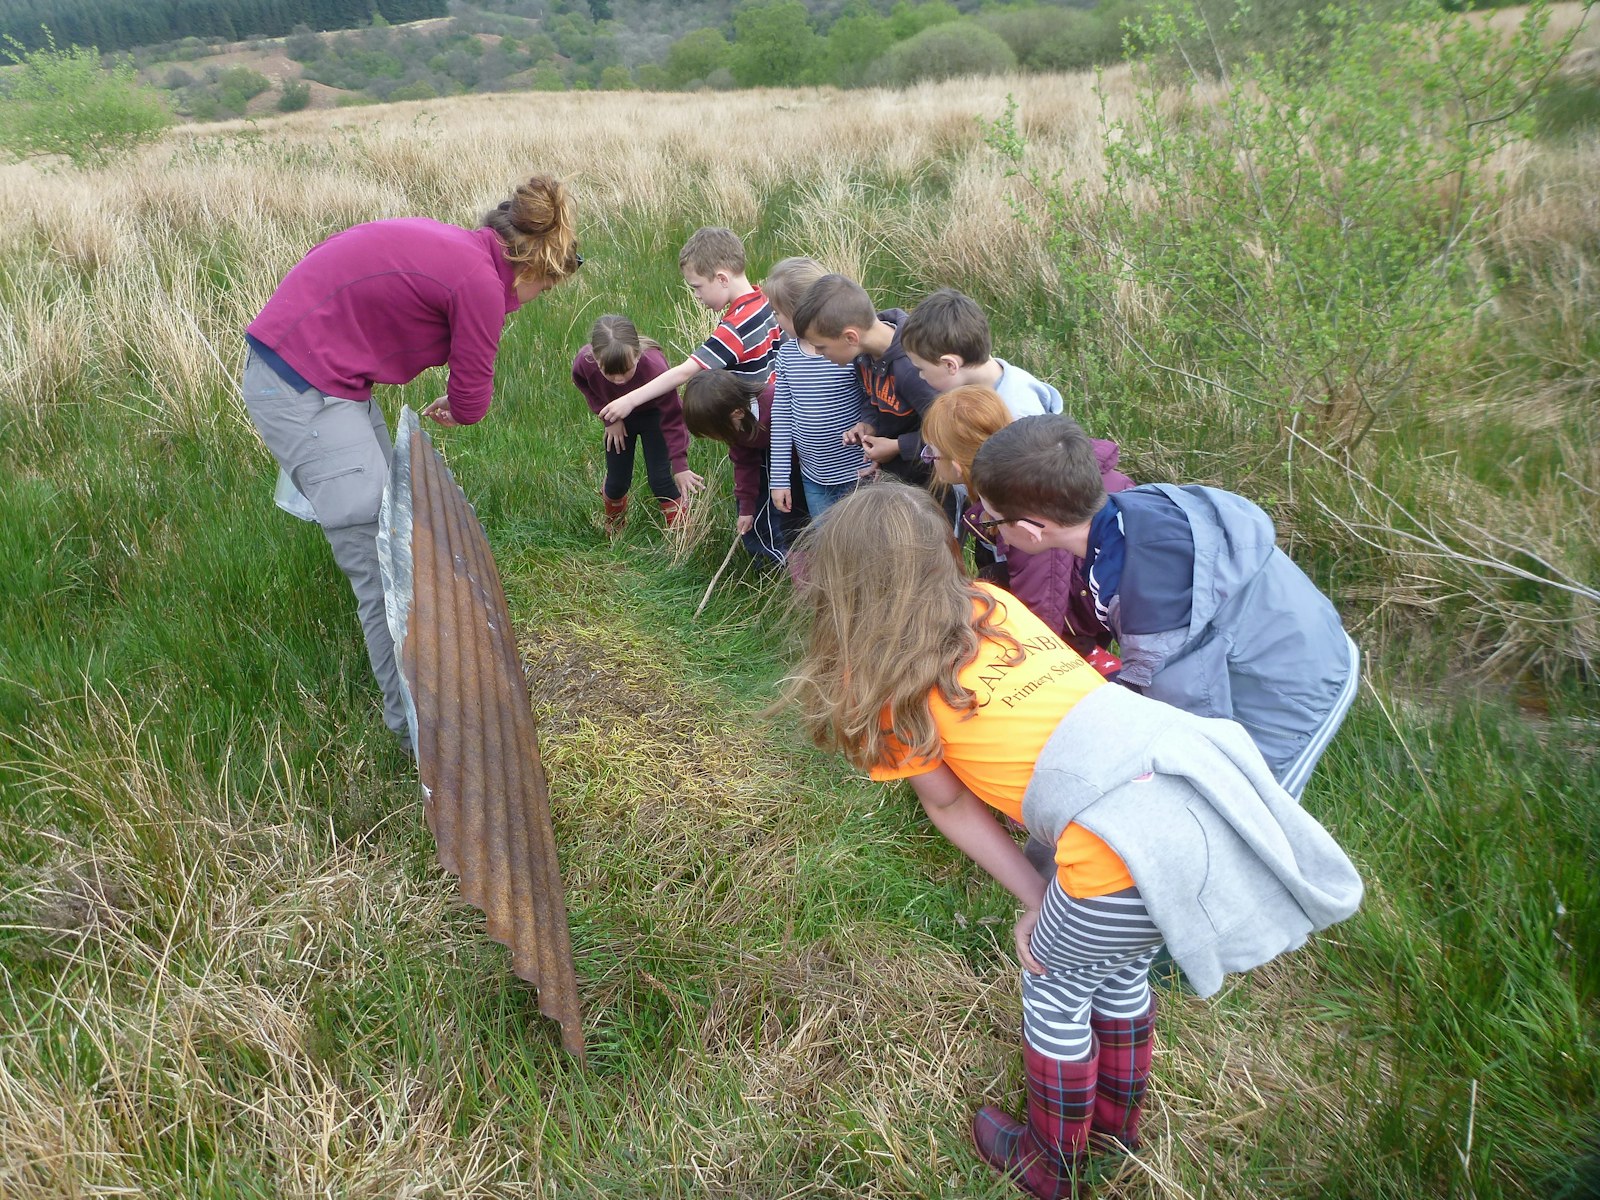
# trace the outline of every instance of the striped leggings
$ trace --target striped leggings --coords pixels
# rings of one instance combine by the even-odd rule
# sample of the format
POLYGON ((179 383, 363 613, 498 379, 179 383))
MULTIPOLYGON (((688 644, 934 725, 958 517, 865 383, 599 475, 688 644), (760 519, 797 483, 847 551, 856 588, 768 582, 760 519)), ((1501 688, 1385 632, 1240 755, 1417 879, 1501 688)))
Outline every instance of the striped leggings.
POLYGON ((1041 914, 1029 944, 1034 957, 1047 968, 1044 976, 1022 972, 1024 1039, 1038 1052, 1055 1059, 1081 1061, 1092 1057, 1090 1011, 1104 1017, 1130 1019, 1142 1016, 1150 1008, 1149 967, 1163 939, 1135 888, 1105 896, 1079 899, 1068 896, 1054 878, 1048 883, 1041 914))

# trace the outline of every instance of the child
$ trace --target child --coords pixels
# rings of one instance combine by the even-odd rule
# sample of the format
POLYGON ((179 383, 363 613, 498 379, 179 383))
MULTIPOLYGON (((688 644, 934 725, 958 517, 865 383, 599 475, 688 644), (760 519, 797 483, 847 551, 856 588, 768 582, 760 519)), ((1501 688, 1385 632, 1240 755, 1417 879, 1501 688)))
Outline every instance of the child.
POLYGON ((800 349, 791 317, 808 288, 825 274, 823 267, 810 258, 792 257, 773 265, 762 285, 779 326, 787 336, 778 349, 771 419, 772 438, 771 487, 773 504, 782 512, 790 512, 795 481, 791 458, 798 456, 799 484, 813 520, 836 501, 853 490, 868 462, 860 445, 843 439, 858 419, 864 394, 856 371, 800 349))
POLYGON ((975 301, 953 289, 940 289, 919 303, 901 327, 902 347, 926 383, 938 394, 966 385, 983 385, 998 393, 1014 417, 1062 412, 1064 404, 1058 390, 1022 369, 992 356, 989 323, 975 301))
POLYGON ((794 314, 795 333, 826 359, 840 365, 855 365, 865 391, 859 422, 843 436, 846 442, 862 445, 871 463, 909 483, 924 484, 931 474, 921 459, 920 417, 935 395, 902 350, 899 329, 907 314, 898 308, 877 312, 863 287, 846 276, 828 273, 808 289, 794 314))
MULTIPOLYGON (((609 536, 619 533, 625 523, 628 495, 632 483, 636 443, 642 442, 649 485, 670 528, 683 512, 682 494, 695 494, 704 487, 703 479, 687 467, 688 434, 678 393, 674 389, 637 407, 622 420, 605 425, 606 478, 602 491, 604 529, 609 536)), ((655 341, 640 337, 633 323, 623 315, 602 315, 592 326, 589 343, 580 350, 572 365, 572 380, 596 415, 631 384, 637 388, 667 371, 665 356, 655 341)))
MULTIPOLYGON (((1002 533, 992 527, 981 505, 973 502, 963 516, 964 524, 991 553, 979 556, 991 559, 993 566, 984 566, 982 574, 1011 592, 1076 651, 1104 673, 1114 673, 1121 665, 1108 650, 1112 635, 1096 613, 1081 574, 1079 557, 1064 549, 1023 550, 1009 544, 1002 533)), ((926 456, 932 460, 935 485, 966 483, 974 455, 990 436, 1011 423, 1013 417, 998 393, 986 386, 966 385, 940 395, 924 415, 922 431, 926 456)), ((1093 444, 1106 491, 1119 491, 1132 486, 1132 480, 1116 469, 1118 448, 1114 442, 1095 440, 1093 444)))
POLYGON ((1108 684, 1019 604, 965 575, 944 515, 927 492, 884 481, 840 502, 799 541, 807 563, 797 602, 810 621, 805 650, 782 700, 795 705, 814 740, 881 780, 908 778, 931 822, 1024 905, 1013 935, 1022 967, 1023 1051, 1028 1098, 1026 1124, 990 1106, 978 1110, 971 1130, 979 1155, 1034 1196, 1055 1200, 1073 1194, 1091 1144, 1135 1151, 1150 1065, 1155 1008, 1146 969, 1164 937, 1202 996, 1218 990, 1224 972, 1256 967, 1356 909, 1362 887, 1353 867, 1325 831, 1278 787, 1244 732, 1230 722, 1204 721, 1108 684), (1036 873, 984 805, 1018 819, 1055 847, 1056 869, 1048 881, 1036 873))
POLYGON ((1272 520, 1254 504, 1229 492, 1200 486, 1145 485, 1107 496, 1092 444, 1075 421, 1059 414, 1017 420, 987 440, 974 457, 970 476, 990 517, 1014 545, 1027 549, 1064 548, 1081 557, 1097 613, 1116 636, 1123 665, 1119 681, 1200 716, 1230 717, 1244 725, 1284 788, 1297 797, 1352 702, 1358 680, 1359 654, 1330 602, 1276 545, 1272 520))
POLYGON ((729 371, 708 371, 692 377, 684 387, 684 414, 688 429, 696 436, 725 443, 734 472, 734 488, 738 514, 736 530, 749 554, 763 565, 782 565, 786 560, 790 539, 803 526, 807 514, 803 503, 790 513, 777 511, 769 497, 768 459, 771 441, 771 387, 760 394, 729 371))
POLYGON ((623 421, 635 408, 679 388, 702 370, 726 370, 757 390, 769 384, 781 334, 765 296, 747 278, 744 246, 736 234, 726 228, 704 227, 695 232, 680 251, 679 268, 699 304, 723 314, 713 333, 687 360, 607 404, 598 415, 609 424, 623 421))

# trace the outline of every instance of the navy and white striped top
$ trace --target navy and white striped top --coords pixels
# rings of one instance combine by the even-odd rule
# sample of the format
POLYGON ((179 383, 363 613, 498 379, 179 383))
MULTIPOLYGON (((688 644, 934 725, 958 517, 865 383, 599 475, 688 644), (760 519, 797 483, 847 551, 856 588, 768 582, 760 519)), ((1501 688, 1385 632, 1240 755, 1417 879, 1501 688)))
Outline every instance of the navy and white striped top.
POLYGON ((855 366, 839 366, 822 357, 803 352, 794 338, 786 338, 778 348, 772 418, 771 488, 799 487, 799 480, 791 480, 791 448, 798 452, 803 475, 817 485, 836 486, 854 482, 867 463, 862 446, 841 444, 842 435, 859 421, 864 394, 855 366))

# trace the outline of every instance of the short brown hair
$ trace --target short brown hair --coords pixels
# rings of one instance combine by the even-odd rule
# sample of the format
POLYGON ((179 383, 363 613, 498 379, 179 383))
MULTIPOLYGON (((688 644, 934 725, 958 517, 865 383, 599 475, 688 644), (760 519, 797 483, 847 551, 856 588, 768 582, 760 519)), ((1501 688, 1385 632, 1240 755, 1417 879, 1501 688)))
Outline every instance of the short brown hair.
POLYGON ((702 227, 691 236, 680 251, 679 271, 689 270, 704 278, 709 278, 721 269, 734 274, 742 274, 746 268, 746 253, 741 239, 731 230, 721 227, 702 227))
POLYGON ((788 257, 774 264, 762 281, 761 288, 771 306, 791 318, 809 288, 826 274, 826 268, 810 257, 788 257))
POLYGON ((822 276, 809 288, 792 316, 796 335, 801 338, 814 334, 823 337, 837 337, 848 327, 868 329, 877 321, 877 313, 869 296, 859 283, 841 274, 831 273, 822 276))
POLYGON ((1076 421, 1062 414, 1044 414, 1017 419, 984 442, 973 459, 968 485, 1007 517, 1042 517, 1069 527, 1088 521, 1106 503, 1106 494, 1093 443, 1076 421))
POLYGON ((942 456, 960 467, 964 477, 970 474, 972 462, 979 448, 994 434, 1011 422, 1012 414, 998 393, 982 385, 965 385, 938 396, 923 414, 921 428, 924 443, 933 445, 942 456))
POLYGON ((683 411, 686 428, 695 436, 730 444, 747 444, 756 438, 757 419, 750 406, 761 391, 726 370, 712 369, 699 371, 683 385, 683 411), (743 419, 736 422, 735 413, 744 412, 743 419))
POLYGON ((992 343, 989 324, 983 312, 971 298, 953 289, 937 290, 918 304, 900 327, 901 345, 907 352, 929 362, 935 362, 945 354, 954 355, 962 359, 965 365, 977 365, 988 361, 991 357, 992 343))

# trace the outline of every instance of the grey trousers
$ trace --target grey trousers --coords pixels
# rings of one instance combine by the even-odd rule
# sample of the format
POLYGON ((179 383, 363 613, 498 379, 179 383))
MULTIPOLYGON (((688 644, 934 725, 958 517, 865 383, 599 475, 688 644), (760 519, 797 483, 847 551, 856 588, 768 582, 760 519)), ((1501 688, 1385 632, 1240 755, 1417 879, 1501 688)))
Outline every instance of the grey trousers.
POLYGON ((354 592, 371 668, 382 692, 385 724, 401 738, 409 736, 394 644, 387 622, 376 541, 379 511, 393 453, 391 439, 378 404, 325 396, 314 388, 299 391, 284 380, 250 347, 243 375, 242 392, 249 415, 270 452, 312 505, 335 558, 354 592))

